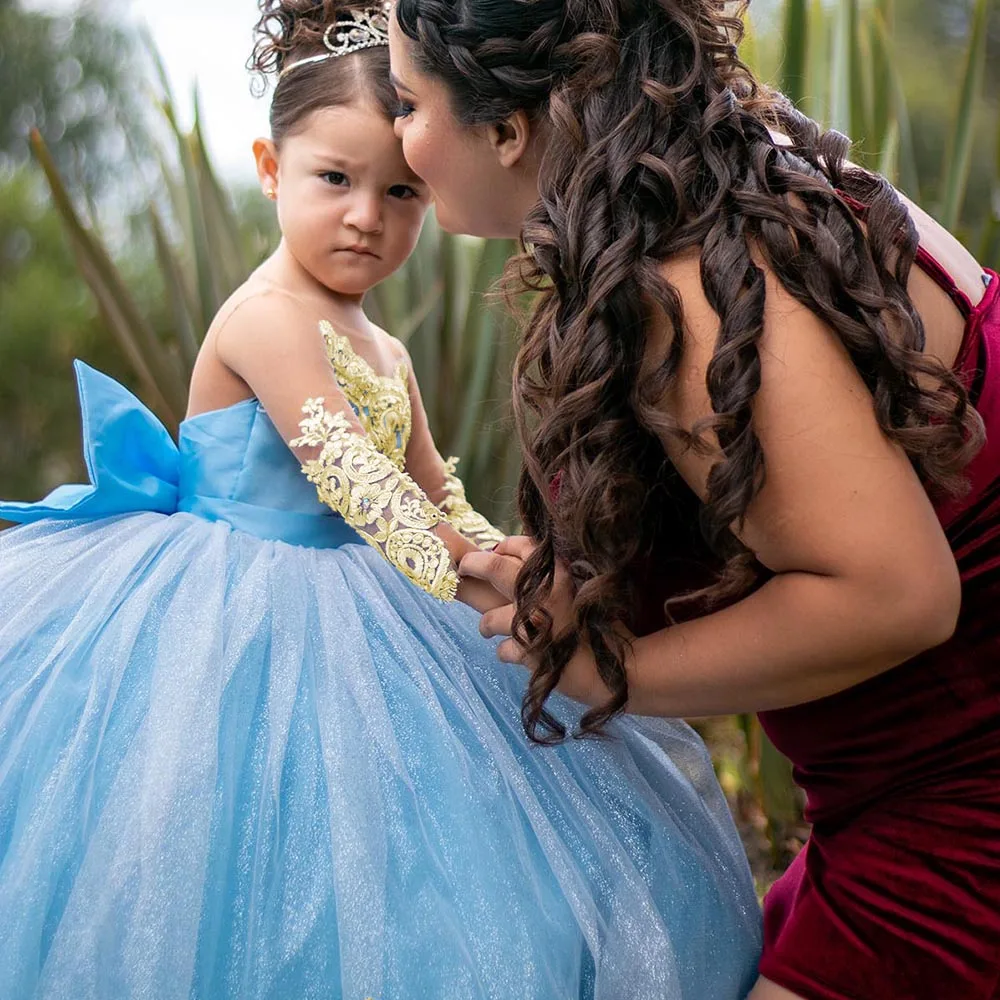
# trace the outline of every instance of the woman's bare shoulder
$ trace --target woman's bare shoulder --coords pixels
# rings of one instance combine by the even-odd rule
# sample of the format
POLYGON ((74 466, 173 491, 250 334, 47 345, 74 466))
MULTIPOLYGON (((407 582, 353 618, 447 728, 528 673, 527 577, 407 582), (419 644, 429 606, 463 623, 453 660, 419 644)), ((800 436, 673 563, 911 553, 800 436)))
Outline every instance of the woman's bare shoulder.
POLYGON ((982 280, 983 268, 972 253, 949 231, 917 204, 897 190, 897 194, 905 205, 917 230, 921 246, 937 260, 952 278, 959 289, 965 293, 974 305, 978 303, 984 294, 985 286, 982 280))

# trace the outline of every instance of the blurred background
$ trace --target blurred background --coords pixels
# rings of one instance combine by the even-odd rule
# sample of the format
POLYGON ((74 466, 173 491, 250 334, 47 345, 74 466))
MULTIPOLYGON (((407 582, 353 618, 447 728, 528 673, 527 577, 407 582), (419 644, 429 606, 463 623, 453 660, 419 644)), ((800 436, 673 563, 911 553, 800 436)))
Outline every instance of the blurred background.
MULTIPOLYGON (((219 305, 276 243, 273 209, 254 184, 250 143, 267 130, 267 96, 254 98, 245 65, 257 12, 253 0, 131 0, 0 0, 0 497, 33 501, 61 483, 84 479, 71 360, 78 356, 128 385, 174 430, 184 414, 188 374, 202 335, 219 305)), ((807 113, 853 138, 858 160, 883 172, 952 230, 988 265, 1000 270, 1000 19, 989 0, 765 0, 750 5, 742 57, 765 80, 781 88, 807 113)), ((461 474, 474 504, 507 528, 516 527, 513 499, 519 460, 509 417, 509 373, 517 336, 501 309, 484 301, 512 247, 441 234, 431 220, 408 266, 370 296, 373 319, 408 342, 440 449, 462 456, 461 474)), ((807 835, 788 765, 764 739, 752 717, 700 723, 741 828, 761 891, 787 863, 807 835)))

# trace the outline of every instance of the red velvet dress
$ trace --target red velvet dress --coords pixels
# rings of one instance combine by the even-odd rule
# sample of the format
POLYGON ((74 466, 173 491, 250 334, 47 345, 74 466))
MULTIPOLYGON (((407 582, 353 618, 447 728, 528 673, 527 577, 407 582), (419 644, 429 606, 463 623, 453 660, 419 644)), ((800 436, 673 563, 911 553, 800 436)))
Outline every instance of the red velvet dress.
POLYGON ((917 262, 949 291, 967 317, 966 336, 956 365, 987 428, 987 444, 967 470, 973 487, 967 496, 940 506, 938 513, 957 560, 962 580, 962 608, 956 632, 948 642, 845 692, 800 706, 760 714, 762 724, 776 745, 794 762, 796 779, 806 792, 813 831, 807 846, 766 898, 762 975, 809 1000, 993 1000, 1000 997, 1000 280, 993 274, 983 301, 974 308, 936 261, 921 252, 917 262))

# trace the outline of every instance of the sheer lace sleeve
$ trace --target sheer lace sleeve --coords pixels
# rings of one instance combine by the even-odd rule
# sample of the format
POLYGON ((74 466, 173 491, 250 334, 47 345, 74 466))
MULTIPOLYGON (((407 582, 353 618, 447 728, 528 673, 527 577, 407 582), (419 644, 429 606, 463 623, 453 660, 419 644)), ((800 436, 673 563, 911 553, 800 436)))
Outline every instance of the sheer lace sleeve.
POLYGON ((445 517, 408 474, 375 448, 367 438, 355 433, 343 411, 328 411, 323 397, 306 400, 300 425, 301 436, 290 442, 291 446, 320 448, 318 456, 303 463, 303 472, 316 487, 320 500, 341 516, 369 543, 413 582, 432 595, 446 601, 455 600, 458 579, 445 544, 432 530, 445 517))
POLYGON ((412 429, 405 455, 405 464, 413 477, 440 511, 447 523, 470 543, 481 549, 491 549, 506 537, 469 503, 463 483, 456 474, 459 458, 452 457, 445 461, 438 449, 432 435, 418 384, 412 373, 412 362, 404 346, 396 341, 402 363, 409 374, 407 379, 412 429))
POLYGON ((443 487, 445 495, 438 505, 448 523, 467 539, 481 549, 492 549, 504 539, 504 534, 473 508, 466 497, 464 485, 456 474, 459 459, 451 456, 444 465, 445 477, 443 487))
POLYGON ((410 580, 439 599, 450 600, 456 596, 457 572, 445 541, 434 528, 446 519, 419 479, 405 471, 405 451, 410 433, 411 414, 406 369, 400 364, 391 375, 382 375, 324 320, 313 320, 307 307, 293 295, 269 288, 246 296, 210 334, 217 359, 242 380, 256 396, 280 434, 290 446, 322 502, 338 514, 410 580))

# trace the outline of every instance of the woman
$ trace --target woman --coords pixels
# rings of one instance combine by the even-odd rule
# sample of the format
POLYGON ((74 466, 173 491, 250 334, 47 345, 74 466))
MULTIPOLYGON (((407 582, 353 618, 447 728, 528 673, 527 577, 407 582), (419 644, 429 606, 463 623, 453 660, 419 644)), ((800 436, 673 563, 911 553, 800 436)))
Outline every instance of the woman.
POLYGON ((812 840, 765 902, 765 953, 753 999, 1000 998, 1000 515, 1000 376, 992 368, 1000 343, 1000 285, 948 233, 882 179, 847 164, 848 140, 816 126, 752 78, 735 53, 741 25, 713 0, 397 0, 389 32, 404 156, 429 186, 445 228, 485 236, 521 236, 525 250, 513 273, 536 293, 515 373, 515 411, 526 457, 519 502, 529 536, 465 558, 460 569, 512 595, 513 605, 484 615, 483 633, 507 636, 500 657, 531 666, 524 716, 530 733, 544 743, 566 735, 545 706, 555 688, 591 705, 581 730, 596 733, 620 711, 676 717, 756 710, 808 794, 812 840))

